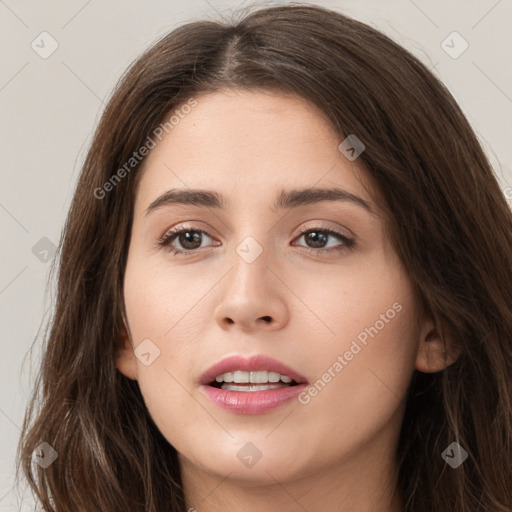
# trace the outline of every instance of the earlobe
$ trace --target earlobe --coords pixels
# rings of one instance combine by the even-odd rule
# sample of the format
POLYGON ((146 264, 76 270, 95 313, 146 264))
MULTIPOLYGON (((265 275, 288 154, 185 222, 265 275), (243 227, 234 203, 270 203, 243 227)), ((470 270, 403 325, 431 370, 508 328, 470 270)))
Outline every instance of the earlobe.
POLYGON ((436 329, 432 325, 420 339, 418 349, 415 366, 417 370, 426 373, 434 373, 444 370, 454 362, 458 358, 459 352, 454 341, 451 337, 447 339, 445 333, 445 343, 436 329))
POLYGON ((118 350, 116 357, 116 366, 121 373, 132 380, 137 380, 137 365, 133 347, 127 331, 123 326, 121 337, 121 346, 118 350))

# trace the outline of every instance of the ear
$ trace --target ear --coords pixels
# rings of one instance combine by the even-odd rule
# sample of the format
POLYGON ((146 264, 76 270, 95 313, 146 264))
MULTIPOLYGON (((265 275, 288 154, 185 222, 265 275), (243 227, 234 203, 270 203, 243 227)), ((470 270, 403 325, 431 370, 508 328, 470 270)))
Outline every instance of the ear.
POLYGON ((432 321, 429 321, 425 323, 421 332, 415 366, 417 370, 426 373, 433 373, 441 371, 445 369, 456 361, 460 353, 460 349, 452 336, 448 333, 444 332, 444 342, 432 321))
POLYGON ((118 350, 116 357, 116 365, 119 371, 127 377, 134 380, 137 380, 137 368, 136 359, 130 337, 126 328, 123 327, 121 335, 121 346, 118 350))

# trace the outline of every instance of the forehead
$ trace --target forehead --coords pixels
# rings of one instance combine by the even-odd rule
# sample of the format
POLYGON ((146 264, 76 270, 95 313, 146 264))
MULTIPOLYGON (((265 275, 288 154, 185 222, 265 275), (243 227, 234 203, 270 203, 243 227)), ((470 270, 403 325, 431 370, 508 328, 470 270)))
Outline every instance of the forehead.
POLYGON ((338 147, 342 139, 333 129, 320 110, 300 97, 265 91, 243 91, 225 90, 196 97, 197 104, 170 129, 149 153, 140 169, 137 202, 145 207, 166 188, 201 188, 216 189, 225 196, 238 196, 247 199, 269 195, 274 203, 277 190, 312 187, 319 183, 324 187, 339 185, 363 193, 360 180, 364 178, 364 169, 356 162, 350 162, 341 153, 338 147))

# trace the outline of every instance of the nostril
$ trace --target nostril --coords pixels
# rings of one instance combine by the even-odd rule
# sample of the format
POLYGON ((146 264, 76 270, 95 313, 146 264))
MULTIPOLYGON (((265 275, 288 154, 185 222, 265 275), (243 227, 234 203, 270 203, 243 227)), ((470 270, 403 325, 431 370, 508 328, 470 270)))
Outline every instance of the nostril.
POLYGON ((265 316, 261 318, 268 323, 271 321, 271 317, 269 316, 265 316))

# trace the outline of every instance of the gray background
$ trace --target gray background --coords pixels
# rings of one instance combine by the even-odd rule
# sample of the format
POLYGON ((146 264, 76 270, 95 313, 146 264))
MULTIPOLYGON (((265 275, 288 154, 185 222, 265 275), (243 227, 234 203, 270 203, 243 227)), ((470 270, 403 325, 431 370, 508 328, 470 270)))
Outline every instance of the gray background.
MULTIPOLYGON (((0 79, 1 157, 0 222, 2 237, 2 263, 0 270, 1 351, 0 364, 0 512, 21 510, 17 490, 13 490, 14 458, 25 406, 39 355, 37 348, 34 353, 32 370, 28 359, 22 368, 23 359, 37 334, 41 322, 50 310, 50 291, 46 286, 52 250, 58 241, 80 167, 108 95, 127 66, 158 37, 185 22, 200 18, 217 19, 240 6, 282 4, 287 2, 225 2, 217 0, 164 1, 74 0, 65 2, 45 1, 0 0, 0 32, 1 52, 0 79), (40 53, 51 50, 51 38, 39 34, 47 31, 59 47, 46 59, 40 53)), ((512 0, 389 0, 333 0, 310 2, 332 8, 366 22, 386 33, 417 56, 443 80, 461 106, 480 139, 508 196, 512 197, 511 132, 512 90, 511 42, 512 0), (465 43, 456 36, 445 39, 456 30, 470 46, 459 57, 453 58, 446 52, 459 53, 465 43)), ((27 504, 22 510, 35 510, 27 504)))

